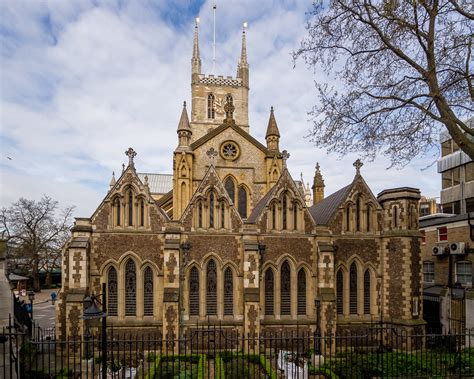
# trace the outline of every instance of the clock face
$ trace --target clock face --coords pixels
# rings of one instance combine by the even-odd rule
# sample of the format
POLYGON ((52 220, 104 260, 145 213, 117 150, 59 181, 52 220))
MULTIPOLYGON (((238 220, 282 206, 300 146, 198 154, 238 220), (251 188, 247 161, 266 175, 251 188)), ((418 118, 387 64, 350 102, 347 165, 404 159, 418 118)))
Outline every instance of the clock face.
POLYGON ((227 160, 235 160, 239 155, 240 151, 238 146, 235 142, 231 141, 226 141, 221 145, 221 149, 220 150, 222 158, 223 158, 227 160))

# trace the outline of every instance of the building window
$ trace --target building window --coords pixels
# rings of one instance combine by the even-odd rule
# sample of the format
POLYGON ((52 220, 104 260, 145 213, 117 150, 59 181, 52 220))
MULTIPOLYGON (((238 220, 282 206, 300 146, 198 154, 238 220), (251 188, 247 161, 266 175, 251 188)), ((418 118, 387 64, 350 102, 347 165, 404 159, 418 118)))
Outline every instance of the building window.
POLYGON ((235 186, 234 182, 232 178, 228 177, 225 182, 224 186, 232 202, 235 204, 235 186))
POLYGON ((452 150, 451 149, 451 144, 452 140, 447 140, 441 144, 441 149, 442 157, 446 156, 447 155, 451 154, 452 150))
POLYGON ((356 202, 356 231, 360 231, 361 230, 360 226, 361 222, 360 211, 361 213, 361 203, 360 196, 358 196, 356 202))
POLYGON ((474 212, 474 198, 468 198, 464 201, 466 201, 466 212, 474 212))
POLYGON ((264 296, 265 298, 265 315, 274 315, 274 279, 273 270, 269 268, 269 269, 266 270, 265 275, 265 288, 264 286, 265 292, 264 296))
POLYGON ((396 206, 395 205, 392 209, 392 219, 393 227, 396 228, 398 227, 398 207, 396 206))
POLYGON ((147 316, 152 316, 153 314, 153 272, 151 268, 147 267, 144 272, 144 288, 143 286, 144 293, 144 315, 147 316))
POLYGON ((215 209, 214 204, 214 195, 211 191, 210 195, 209 208, 209 226, 210 228, 214 228, 214 213, 215 209))
POLYGON ((337 270, 336 279, 336 302, 337 314, 343 314, 343 300, 344 282, 342 269, 337 270))
POLYGON ((276 227, 276 206, 275 202, 272 206, 272 227, 275 231, 276 227))
POLYGON ((117 197, 115 201, 116 213, 116 225, 119 226, 120 226, 121 222, 121 214, 120 199, 118 198, 117 197))
POLYGON ((350 267, 350 271, 349 286, 350 284, 349 293, 349 308, 350 314, 357 314, 358 312, 358 301, 357 294, 358 290, 357 281, 358 281, 357 274, 357 266, 355 262, 353 262, 350 267))
POLYGON ((213 94, 209 94, 208 96, 207 111, 208 119, 214 119, 215 117, 215 111, 214 102, 215 98, 213 94))
POLYGON ((198 209, 198 227, 201 228, 203 227, 203 211, 202 202, 199 202, 198 209))
POLYGON ((224 273, 224 302, 223 300, 224 306, 224 315, 233 315, 233 276, 231 268, 227 268, 224 273))
POLYGON ((474 162, 471 162, 465 165, 465 181, 468 182, 473 181, 474 179, 474 162))
POLYGON ((366 220, 367 232, 370 232, 371 230, 371 217, 372 209, 371 205, 367 204, 366 213, 366 220))
POLYGON ((435 270, 434 263, 435 262, 429 261, 424 261, 423 264, 423 282, 428 283, 434 283, 435 270))
POLYGON ((221 228, 224 229, 225 227, 225 205, 222 201, 221 206, 221 228))
POLYGON ((136 267, 134 261, 131 259, 129 259, 125 267, 125 316, 136 316, 136 267))
POLYGON ((198 271, 196 267, 192 267, 190 271, 189 278, 189 314, 192 316, 199 316, 199 307, 200 309, 199 300, 199 275, 198 271))
POLYGON ((420 230, 421 236, 421 243, 422 245, 426 245, 426 231, 424 230, 420 230))
POLYGON ((133 195, 131 191, 129 192, 128 205, 128 224, 129 226, 133 226, 133 195))
POLYGON ((370 314, 371 312, 371 282, 370 273, 369 269, 367 269, 364 274, 364 314, 370 314))
POLYGON ((282 265, 280 275, 281 273, 280 282, 280 315, 291 315, 291 275, 290 266, 286 260, 282 265))
POLYGON ((447 227, 441 227, 437 229, 438 233, 438 242, 448 241, 448 232, 447 227))
POLYGON ((144 226, 144 222, 145 214, 144 216, 145 209, 144 204, 144 200, 142 199, 140 203, 140 226, 144 226))
POLYGON ((238 195, 238 209, 239 213, 242 218, 247 218, 247 193, 246 189, 242 186, 239 188, 238 195))
POLYGON ((459 185, 460 183, 460 167, 456 167, 452 169, 453 171, 453 186, 459 185))
POLYGON ((282 211, 282 229, 285 230, 287 229, 287 202, 286 195, 283 196, 282 211))
POLYGON ((296 230, 297 230, 298 226, 298 205, 295 201, 293 204, 293 229, 296 230))
POLYGON ((113 316, 117 316, 118 302, 118 293, 117 289, 118 285, 117 278, 117 273, 116 268, 112 267, 108 270, 107 279, 107 311, 108 315, 113 316))
POLYGON ((346 231, 350 231, 350 212, 351 208, 349 204, 346 208, 346 231))
POLYGON ((304 269, 300 269, 298 273, 297 282, 297 311, 298 315, 305 315, 306 313, 306 274, 304 269))
POLYGON ((456 262, 456 282, 458 282, 464 287, 472 287, 472 263, 467 261, 456 262))
POLYGON ((212 258, 207 265, 206 296, 206 310, 208 315, 217 315, 217 275, 216 264, 212 258))

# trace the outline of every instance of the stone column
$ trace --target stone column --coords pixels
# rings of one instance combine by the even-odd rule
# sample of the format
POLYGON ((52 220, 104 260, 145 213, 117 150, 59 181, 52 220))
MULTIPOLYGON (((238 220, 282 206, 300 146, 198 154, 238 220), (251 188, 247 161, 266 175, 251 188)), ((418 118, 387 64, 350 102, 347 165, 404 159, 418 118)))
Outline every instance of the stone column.
POLYGON ((177 353, 179 348, 179 342, 178 344, 179 334, 179 275, 180 233, 169 233, 168 230, 165 236, 164 257, 164 263, 163 270, 164 274, 163 281, 163 324, 164 344, 163 348, 167 351, 177 353))
POLYGON ((244 236, 244 257, 243 268, 244 300, 244 336, 250 340, 245 344, 252 353, 258 353, 258 343, 253 343, 258 340, 260 333, 260 312, 259 275, 260 260, 258 241, 256 237, 247 239, 244 236))

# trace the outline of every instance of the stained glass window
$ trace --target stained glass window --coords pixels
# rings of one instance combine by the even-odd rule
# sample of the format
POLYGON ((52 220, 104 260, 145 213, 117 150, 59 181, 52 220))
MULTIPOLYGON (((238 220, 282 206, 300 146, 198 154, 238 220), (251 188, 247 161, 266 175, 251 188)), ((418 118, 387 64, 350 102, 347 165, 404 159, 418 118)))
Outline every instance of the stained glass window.
POLYGON ((229 268, 227 268, 224 273, 224 315, 233 315, 233 279, 232 270, 229 268))
POLYGON ((136 316, 136 267, 134 261, 131 259, 129 259, 125 267, 125 316, 136 316))
POLYGON ((207 265, 207 269, 206 292, 206 309, 208 315, 217 315, 217 274, 215 261, 211 259, 207 265))
POLYGON ((358 308, 357 287, 357 266, 355 262, 353 262, 350 267, 349 290, 349 310, 350 314, 356 314, 358 313, 357 306, 358 308))
POLYGON ((151 268, 147 267, 144 272, 144 315, 153 315, 153 272, 151 268))
POLYGON ((189 278, 189 311, 190 315, 198 316, 199 314, 199 273, 197 267, 193 267, 190 271, 189 278))
POLYGON ((266 270, 265 275, 265 315, 274 315, 274 279, 273 270, 269 268, 269 269, 266 270))
POLYGON ((297 296, 297 309, 298 315, 305 315, 306 313, 306 274, 304 269, 300 269, 298 273, 297 282, 297 287, 298 291, 297 296))
POLYGON ((246 189, 242 186, 239 188, 238 195, 238 209, 239 213, 242 218, 246 218, 247 216, 247 193, 246 189))
POLYGON ((291 275, 290 266, 286 260, 281 266, 280 289, 280 315, 291 315, 291 275))
POLYGON ((343 301, 344 281, 342 269, 337 270, 336 279, 336 300, 337 314, 343 314, 343 301))
POLYGON ((235 205, 235 185, 233 180, 231 179, 233 178, 228 177, 226 180, 224 185, 227 192, 230 198, 235 205))
POLYGON ((113 316, 117 316, 118 302, 118 293, 117 289, 118 285, 117 280, 117 273, 116 268, 112 267, 108 270, 107 287, 107 311, 108 315, 113 316))
POLYGON ((371 291, 371 286, 370 271, 367 269, 364 274, 364 314, 370 314, 371 312, 371 301, 370 297, 371 291))
POLYGON ((144 213, 145 209, 144 204, 144 200, 141 200, 140 205, 140 226, 144 226, 144 220, 145 216, 144 213))

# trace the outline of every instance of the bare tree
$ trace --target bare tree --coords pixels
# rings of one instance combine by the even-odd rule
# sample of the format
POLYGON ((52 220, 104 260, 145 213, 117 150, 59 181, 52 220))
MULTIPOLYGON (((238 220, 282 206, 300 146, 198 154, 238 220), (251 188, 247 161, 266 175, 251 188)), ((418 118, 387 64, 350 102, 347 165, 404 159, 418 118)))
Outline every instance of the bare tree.
POLYGON ((313 69, 321 68, 341 85, 337 87, 316 83, 320 103, 315 105, 310 113, 314 126, 310 136, 316 145, 341 154, 357 151, 362 152, 371 160, 380 152, 390 158, 393 166, 405 165, 416 156, 427 152, 437 144, 439 133, 446 129, 462 151, 474 160, 474 123, 465 122, 473 115, 474 92, 472 71, 473 5, 469 0, 387 0, 381 1, 359 0, 333 0, 329 1, 315 0, 307 26, 307 35, 293 54, 295 63, 299 56, 313 69))
POLYGON ((12 259, 22 262, 28 269, 33 278, 33 290, 40 291, 39 273, 42 268, 50 275, 52 270, 56 267, 60 259, 62 247, 68 236, 71 225, 71 218, 74 207, 68 207, 62 210, 58 210, 58 202, 45 195, 38 202, 21 198, 9 207, 1 210, 0 226, 5 230, 9 245, 13 247, 12 259))

